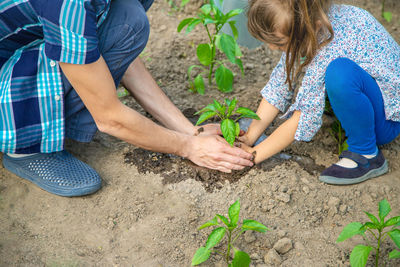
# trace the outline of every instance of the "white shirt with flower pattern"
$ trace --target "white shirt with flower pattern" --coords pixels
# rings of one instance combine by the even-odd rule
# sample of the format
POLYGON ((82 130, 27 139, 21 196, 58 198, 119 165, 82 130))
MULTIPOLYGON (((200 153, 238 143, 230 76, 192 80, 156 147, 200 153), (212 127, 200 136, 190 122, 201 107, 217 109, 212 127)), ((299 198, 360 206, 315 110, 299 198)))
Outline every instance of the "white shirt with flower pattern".
POLYGON ((338 58, 345 57, 355 62, 376 80, 382 92, 386 117, 387 120, 400 121, 400 47, 387 31, 371 14, 364 10, 353 6, 345 5, 333 5, 328 15, 334 31, 334 38, 330 43, 320 49, 312 61, 305 69, 305 73, 294 104, 287 109, 294 94, 288 88, 286 81, 285 60, 286 56, 284 52, 279 62, 272 72, 268 82, 261 92, 266 101, 273 105, 281 111, 286 112, 282 117, 288 118, 296 109, 302 112, 295 136, 295 140, 302 141, 310 141, 322 125, 322 117, 325 105, 325 73, 329 63, 338 58))

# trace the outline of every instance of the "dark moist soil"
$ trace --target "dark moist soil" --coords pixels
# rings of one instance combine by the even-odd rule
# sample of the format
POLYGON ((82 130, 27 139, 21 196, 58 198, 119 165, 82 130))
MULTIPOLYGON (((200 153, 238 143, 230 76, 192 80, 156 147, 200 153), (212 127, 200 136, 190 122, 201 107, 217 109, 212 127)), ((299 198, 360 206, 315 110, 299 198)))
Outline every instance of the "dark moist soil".
MULTIPOLYGON (((139 148, 134 148, 124 154, 124 162, 128 164, 136 166, 139 173, 144 174, 148 172, 156 174, 160 174, 163 178, 163 184, 167 184, 178 183, 188 179, 193 179, 201 182, 207 192, 212 192, 216 189, 221 189, 226 180, 230 183, 234 183, 238 181, 248 173, 251 168, 246 168, 240 171, 234 171, 229 174, 203 168, 195 165, 188 160, 170 154, 166 154, 149 151, 139 148)), ((254 168, 261 169, 268 172, 278 165, 288 162, 296 162, 311 175, 315 175, 322 171, 325 167, 321 165, 316 164, 314 160, 307 156, 296 155, 294 152, 289 150, 288 152, 277 154, 269 160, 254 166, 254 168)), ((183 114, 190 120, 195 123, 198 118, 194 114, 196 109, 188 108, 183 111, 183 114)))

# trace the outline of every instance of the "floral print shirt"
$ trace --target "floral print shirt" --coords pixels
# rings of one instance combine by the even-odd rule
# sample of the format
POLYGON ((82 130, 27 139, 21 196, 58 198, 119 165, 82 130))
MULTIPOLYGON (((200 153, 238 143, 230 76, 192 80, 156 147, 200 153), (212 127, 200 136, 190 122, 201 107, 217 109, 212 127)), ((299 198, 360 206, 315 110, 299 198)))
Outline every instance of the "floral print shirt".
POLYGON ((268 83, 261 91, 263 98, 282 112, 286 112, 282 117, 288 118, 296 109, 302 112, 295 136, 295 140, 302 141, 310 141, 322 125, 322 117, 325 105, 325 72, 330 62, 337 58, 344 57, 354 61, 374 78, 380 87, 384 102, 386 120, 400 121, 400 47, 387 31, 371 14, 364 10, 353 6, 345 5, 333 5, 328 15, 334 31, 334 38, 330 43, 320 49, 309 65, 305 67, 305 74, 294 103, 287 109, 293 96, 293 92, 289 91, 286 81, 285 60, 286 56, 284 52, 279 62, 272 72, 268 83))

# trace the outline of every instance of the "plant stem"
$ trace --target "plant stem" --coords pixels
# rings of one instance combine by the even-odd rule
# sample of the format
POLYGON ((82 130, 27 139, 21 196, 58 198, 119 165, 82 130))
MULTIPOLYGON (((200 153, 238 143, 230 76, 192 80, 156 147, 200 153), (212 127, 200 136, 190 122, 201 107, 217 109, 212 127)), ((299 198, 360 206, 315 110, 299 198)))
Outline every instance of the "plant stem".
POLYGON ((376 250, 376 254, 375 267, 378 267, 379 265, 380 250, 381 240, 381 230, 379 230, 378 240, 378 244, 376 250))
POLYGON ((228 234, 228 246, 226 256, 226 261, 229 265, 230 251, 231 247, 231 243, 232 231, 228 229, 229 233, 228 234))
POLYGON ((233 244, 231 245, 233 245, 237 238, 244 232, 246 231, 242 229, 234 238, 231 243, 233 244))
POLYGON ((382 18, 384 13, 385 0, 383 0, 382 2, 381 13, 382 18))

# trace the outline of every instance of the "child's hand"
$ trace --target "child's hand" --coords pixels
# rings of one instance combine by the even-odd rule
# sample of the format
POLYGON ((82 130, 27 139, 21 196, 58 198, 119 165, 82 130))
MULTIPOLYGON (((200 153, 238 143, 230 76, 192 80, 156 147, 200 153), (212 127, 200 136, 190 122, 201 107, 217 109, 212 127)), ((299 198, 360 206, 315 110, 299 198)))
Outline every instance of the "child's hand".
POLYGON ((249 147, 252 145, 248 138, 247 132, 246 134, 242 129, 241 132, 243 131, 244 133, 245 134, 241 135, 237 138, 239 142, 240 142, 249 147))
MULTIPOLYGON (((256 153, 256 149, 255 151, 254 147, 249 146, 246 144, 242 142, 235 142, 234 145, 236 147, 238 147, 249 153, 251 153, 253 156, 252 161, 255 162, 256 153)), ((241 136, 240 138, 242 138, 241 136)))

